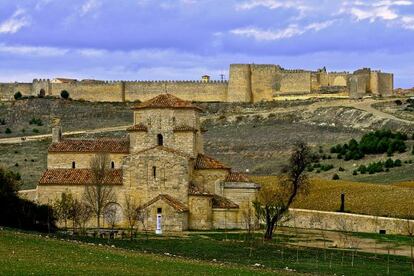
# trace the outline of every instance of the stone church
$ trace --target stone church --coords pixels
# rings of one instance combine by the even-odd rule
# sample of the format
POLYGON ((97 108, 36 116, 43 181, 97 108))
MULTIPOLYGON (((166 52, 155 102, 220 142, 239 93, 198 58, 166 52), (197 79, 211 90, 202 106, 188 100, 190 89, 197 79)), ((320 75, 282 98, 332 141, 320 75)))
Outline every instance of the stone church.
POLYGON ((108 156, 108 185, 112 185, 117 199, 115 204, 119 207, 120 227, 123 223, 122 210, 126 195, 132 195, 139 200, 140 208, 146 210, 147 227, 155 230, 157 216, 162 215, 162 231, 181 231, 191 229, 203 230, 223 228, 245 228, 245 213, 251 208, 260 186, 250 181, 246 175, 234 171, 228 166, 204 153, 202 135, 204 131, 200 126, 199 114, 202 110, 190 102, 182 100, 170 94, 162 94, 152 99, 138 104, 133 107, 134 124, 127 129, 128 133, 127 138, 86 140, 62 138, 62 130, 58 124, 52 130, 52 144, 48 147, 47 169, 43 174, 37 186, 37 200, 42 203, 49 203, 63 192, 70 192, 80 198, 84 192, 85 186, 91 184, 92 174, 90 167, 91 159, 97 154, 105 152, 108 156))

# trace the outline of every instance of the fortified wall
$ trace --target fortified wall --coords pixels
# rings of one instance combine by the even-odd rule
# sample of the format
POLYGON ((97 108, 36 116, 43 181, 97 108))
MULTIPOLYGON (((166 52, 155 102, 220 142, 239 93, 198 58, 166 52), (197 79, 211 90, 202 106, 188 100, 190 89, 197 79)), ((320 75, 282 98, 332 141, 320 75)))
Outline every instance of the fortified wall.
POLYGON ((31 83, 0 83, 0 100, 13 100, 14 94, 18 92, 25 96, 52 96, 59 97, 62 91, 68 91, 71 98, 76 100, 116 102, 135 101, 144 101, 155 97, 161 93, 169 93, 188 101, 209 102, 249 102, 270 101, 280 96, 320 94, 334 94, 356 98, 361 98, 369 95, 386 97, 393 95, 393 74, 375 71, 365 67, 352 73, 346 72, 327 72, 325 68, 316 71, 302 70, 288 70, 274 64, 231 64, 229 71, 229 81, 210 80, 209 76, 205 76, 199 81, 110 81, 63 79, 59 78, 51 80, 47 79, 36 79, 31 83))

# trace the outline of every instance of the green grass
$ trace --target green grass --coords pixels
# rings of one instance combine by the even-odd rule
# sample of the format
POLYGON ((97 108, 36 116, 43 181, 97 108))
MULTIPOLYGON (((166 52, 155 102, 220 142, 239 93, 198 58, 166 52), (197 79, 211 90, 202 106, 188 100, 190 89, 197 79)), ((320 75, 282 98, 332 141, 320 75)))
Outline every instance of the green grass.
MULTIPOLYGON (((244 266, 237 266, 230 264, 217 264, 210 262, 192 260, 176 257, 170 257, 136 252, 104 246, 84 244, 75 241, 69 242, 56 239, 43 237, 39 235, 16 232, 5 230, 0 230, 0 275, 25 275, 29 274, 40 275, 69 275, 126 275, 130 274, 137 275, 193 275, 197 274, 206 275, 275 275, 271 271, 263 269, 255 269, 244 266)), ((277 275, 285 275, 285 272, 278 272, 277 275)))
MULTIPOLYGON (((168 253, 189 258, 208 261, 215 259, 222 263, 230 263, 249 267, 257 262, 268 268, 279 270, 288 267, 302 273, 338 275, 386 275, 387 265, 387 256, 364 253, 358 252, 354 260, 354 267, 351 266, 352 252, 334 249, 319 249, 286 245, 285 242, 293 239, 285 234, 276 241, 263 243, 260 239, 256 239, 252 242, 246 242, 244 234, 236 233, 214 233, 204 232, 202 233, 191 233, 186 237, 169 237, 163 238, 152 236, 147 240, 142 236, 138 239, 133 241, 125 240, 115 240, 82 238, 83 241, 114 245, 118 248, 124 248, 136 251, 147 252, 158 254, 168 253)), ((411 271, 409 258, 397 256, 390 256, 390 267, 391 275, 409 275, 411 271)))

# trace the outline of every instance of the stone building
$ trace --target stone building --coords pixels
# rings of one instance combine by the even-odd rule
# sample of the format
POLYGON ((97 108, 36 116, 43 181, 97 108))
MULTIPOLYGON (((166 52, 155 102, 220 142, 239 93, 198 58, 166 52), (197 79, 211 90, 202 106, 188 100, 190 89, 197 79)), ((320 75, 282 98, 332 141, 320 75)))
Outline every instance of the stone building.
POLYGON ((97 139, 93 140, 63 139, 61 130, 57 122, 53 128, 51 144, 48 149, 47 169, 43 174, 37 186, 37 201, 44 203, 49 202, 68 190, 77 197, 81 197, 85 190, 86 185, 90 185, 92 180, 91 160, 97 153, 105 153, 109 156, 107 182, 112 185, 118 199, 112 204, 117 206, 121 217, 126 195, 131 195, 138 200, 142 209, 146 210, 149 229, 155 228, 157 214, 162 214, 163 222, 163 230, 176 231, 191 229, 243 228, 245 224, 244 213, 250 208, 260 186, 252 183, 246 175, 232 171, 230 167, 211 157, 204 154, 202 132, 204 131, 200 126, 199 114, 201 109, 190 102, 182 100, 169 94, 162 94, 152 99, 138 104, 133 108, 135 124, 127 129, 128 133, 127 138, 115 139, 97 139))

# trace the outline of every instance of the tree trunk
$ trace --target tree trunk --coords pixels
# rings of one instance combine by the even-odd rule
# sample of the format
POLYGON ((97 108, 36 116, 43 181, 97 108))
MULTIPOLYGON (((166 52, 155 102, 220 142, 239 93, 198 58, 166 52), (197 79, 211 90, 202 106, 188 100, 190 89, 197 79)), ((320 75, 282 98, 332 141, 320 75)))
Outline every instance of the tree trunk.
POLYGON ((266 225, 266 230, 264 238, 266 240, 272 240, 273 236, 273 232, 275 224, 276 223, 271 222, 266 225))
POLYGON ((100 229, 100 214, 97 214, 97 227, 99 231, 100 229))

